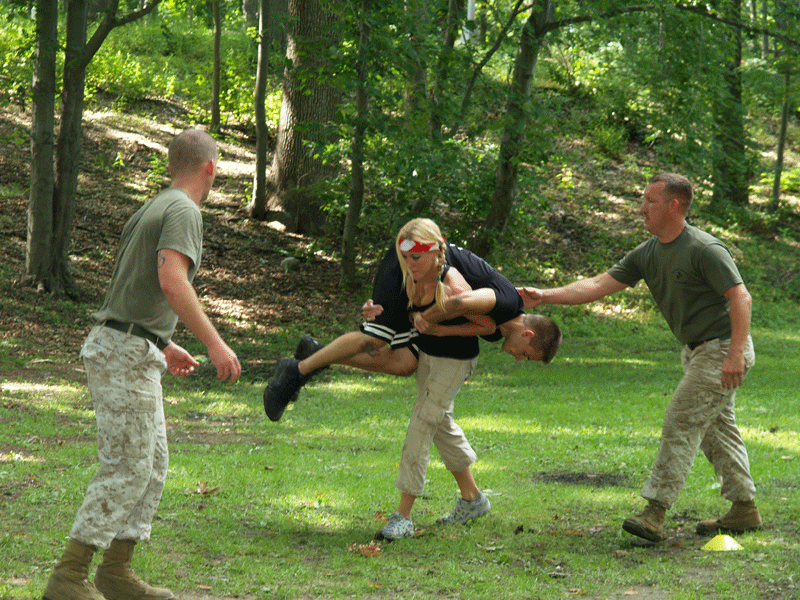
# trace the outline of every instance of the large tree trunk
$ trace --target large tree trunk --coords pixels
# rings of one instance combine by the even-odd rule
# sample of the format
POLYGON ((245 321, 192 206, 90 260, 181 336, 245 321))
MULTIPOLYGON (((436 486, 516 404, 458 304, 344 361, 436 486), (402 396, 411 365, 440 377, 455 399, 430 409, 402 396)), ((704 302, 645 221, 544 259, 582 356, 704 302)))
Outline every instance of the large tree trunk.
MULTIPOLYGON (((749 199, 750 169, 746 152, 745 109, 742 102, 742 78, 741 73, 742 51, 742 42, 741 27, 731 26, 731 39, 729 45, 730 58, 723 67, 724 88, 718 95, 714 106, 715 136, 715 150, 713 154, 713 180, 712 207, 719 210, 727 203, 739 206, 747 206, 749 199)), ((737 22, 741 15, 741 0, 733 0, 729 8, 730 12, 726 15, 737 22)))
POLYGON ((259 26, 259 18, 262 2, 255 0, 242 0, 242 14, 247 25, 250 26, 259 26))
POLYGON ((266 0, 266 4, 263 0, 242 0, 242 12, 248 25, 261 27, 260 22, 261 9, 265 7, 270 16, 267 27, 263 31, 259 30, 259 34, 271 48, 275 42, 280 42, 281 48, 285 50, 286 42, 286 37, 285 24, 287 16, 287 0, 266 0))
POLYGON ((355 239, 364 199, 364 141, 366 133, 367 105, 367 47, 369 36, 369 26, 367 20, 367 14, 370 8, 371 0, 362 0, 361 7, 360 34, 356 68, 357 74, 356 103, 356 119, 351 147, 351 191, 342 238, 342 285, 349 288, 355 288, 357 283, 355 259, 356 255, 356 246, 355 239))
POLYGON ((269 181, 271 195, 268 201, 268 209, 279 212, 279 217, 291 232, 315 235, 325 231, 325 214, 312 187, 330 171, 314 150, 335 139, 329 125, 334 121, 337 95, 324 73, 329 66, 325 58, 327 48, 331 46, 335 23, 333 15, 323 7, 319 0, 289 0, 289 13, 292 24, 289 34, 287 50, 288 65, 285 75, 276 149, 269 181))
POLYGON ((80 155, 82 143, 82 120, 85 85, 85 66, 82 62, 86 44, 88 0, 69 0, 67 7, 67 24, 60 126, 56 155, 56 192, 54 200, 54 231, 52 252, 54 272, 54 292, 73 289, 74 283, 68 268, 68 257, 75 212, 80 155))
POLYGON ((516 190, 518 171, 518 158, 523 144, 527 119, 525 105, 530 96, 535 69, 551 9, 551 0, 535 0, 531 14, 522 31, 507 103, 508 124, 502 135, 496 174, 496 180, 492 204, 483 227, 478 231, 470 244, 470 248, 478 255, 489 258, 491 254, 493 240, 504 232, 510 217, 516 190))
MULTIPOLYGON (((85 76, 86 68, 110 32, 116 27, 122 26, 144 16, 156 8, 161 0, 154 0, 143 8, 121 17, 116 14, 119 0, 108 0, 108 7, 103 19, 90 39, 86 41, 87 27, 88 0, 67 0, 67 23, 60 125, 55 154, 55 176, 51 204, 40 191, 49 186, 47 179, 50 175, 44 173, 44 157, 37 161, 37 170, 32 173, 31 189, 36 188, 35 205, 29 208, 36 214, 42 214, 45 209, 52 215, 51 228, 49 232, 42 221, 29 229, 27 262, 42 262, 37 258, 32 258, 31 252, 43 258, 47 254, 48 275, 40 274, 38 285, 47 291, 57 293, 74 290, 74 281, 69 271, 68 256, 74 219, 81 145, 85 76)), ((52 122, 41 121, 40 139, 46 139, 48 127, 52 138, 52 122)), ((46 7, 42 13, 58 14, 46 7)))
POLYGON ((256 155, 254 179, 253 196, 248 207, 248 213, 251 218, 262 220, 266 217, 268 152, 269 130, 267 125, 265 104, 266 100, 269 66, 269 51, 271 43, 267 33, 270 27, 271 15, 269 5, 269 0, 260 0, 259 19, 259 33, 258 56, 254 98, 254 108, 256 127, 256 155))
POLYGON ((52 245, 54 180, 53 162, 54 152, 54 119, 56 79, 56 59, 58 44, 58 21, 57 0, 36 0, 36 53, 32 88, 33 98, 31 151, 31 180, 28 211, 26 262, 26 282, 45 290, 51 289, 51 257, 50 250, 52 245))

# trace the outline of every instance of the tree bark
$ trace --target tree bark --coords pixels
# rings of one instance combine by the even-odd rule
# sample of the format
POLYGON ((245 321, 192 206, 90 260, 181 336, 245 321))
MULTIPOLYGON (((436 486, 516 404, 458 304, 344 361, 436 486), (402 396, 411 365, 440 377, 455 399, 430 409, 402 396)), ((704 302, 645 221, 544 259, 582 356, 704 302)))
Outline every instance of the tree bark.
POLYGON ((493 199, 485 222, 470 243, 470 249, 484 258, 490 258, 494 238, 502 234, 506 229, 512 210, 518 175, 518 159, 523 144, 527 119, 525 105, 530 97, 535 69, 551 11, 551 0, 535 0, 530 16, 522 31, 506 108, 509 122, 502 135, 498 161, 493 199))
POLYGON ((58 44, 58 0, 36 0, 36 52, 32 87, 33 99, 31 153, 31 181, 28 208, 26 263, 26 282, 45 290, 51 288, 50 250, 52 245, 53 223, 54 173, 53 169, 54 147, 54 120, 56 80, 56 60, 58 44))
MULTIPOLYGON (((44 260, 48 263, 37 266, 38 286, 51 293, 73 292, 74 281, 69 271, 68 256, 75 213, 81 145, 85 79, 86 68, 110 32, 116 27, 122 26, 146 15, 158 5, 161 0, 155 0, 141 9, 120 17, 116 16, 119 0, 109 0, 103 19, 87 43, 88 0, 67 0, 67 11, 60 125, 55 152, 55 172, 53 190, 50 200, 42 194, 40 186, 49 186, 43 170, 44 164, 37 159, 37 171, 32 173, 31 190, 36 189, 35 204, 28 209, 38 214, 46 209, 52 216, 50 232, 41 221, 29 229, 27 247, 37 252, 37 261, 44 260)), ((40 121, 41 130, 37 135, 46 140, 48 128, 52 137, 54 129, 49 121, 40 121)), ((29 254, 25 262, 32 260, 29 254)))
POLYGON ((333 15, 323 7, 319 0, 289 0, 289 13, 292 24, 289 33, 287 51, 288 66, 285 75, 276 149, 268 184, 272 189, 267 208, 276 212, 289 230, 296 233, 315 235, 325 231, 325 215, 320 202, 312 187, 324 178, 329 171, 316 149, 336 139, 329 126, 334 120, 338 94, 327 80, 326 49, 331 46, 335 23, 333 15))
POLYGON ((54 204, 54 226, 52 260, 54 275, 52 292, 71 291, 75 286, 68 267, 68 257, 77 199, 77 187, 82 139, 82 118, 84 103, 85 77, 85 66, 81 63, 86 45, 88 0, 69 0, 67 4, 67 23, 60 123, 56 154, 56 178, 54 204))
POLYGON ((269 51, 271 43, 268 33, 270 29, 271 13, 268 0, 260 0, 259 17, 259 33, 258 56, 254 98, 254 109, 256 125, 256 154, 253 193, 251 201, 248 207, 248 213, 251 218, 262 220, 266 217, 267 190, 267 177, 269 132, 266 119, 266 111, 265 104, 266 100, 269 66, 269 51))

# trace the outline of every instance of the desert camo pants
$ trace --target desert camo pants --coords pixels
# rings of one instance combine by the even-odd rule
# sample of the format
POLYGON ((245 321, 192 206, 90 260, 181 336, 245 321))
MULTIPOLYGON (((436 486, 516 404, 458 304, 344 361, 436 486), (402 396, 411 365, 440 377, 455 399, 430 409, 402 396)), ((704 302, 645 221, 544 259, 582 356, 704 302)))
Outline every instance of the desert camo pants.
POLYGON ((478 459, 462 430, 455 422, 453 414, 454 398, 477 364, 477 359, 465 360, 436 357, 420 352, 416 374, 417 386, 417 398, 409 423, 395 487, 402 492, 418 497, 423 493, 432 444, 436 446, 446 468, 452 472, 462 472, 478 459))
POLYGON ((161 498, 168 470, 168 451, 162 397, 161 377, 166 368, 165 355, 147 340, 100 326, 92 329, 83 346, 81 354, 85 366, 89 389, 96 413, 99 468, 90 483, 70 533, 71 538, 88 545, 106 549, 114 538, 141 541, 149 541, 152 521, 161 498))
MULTIPOLYGON (((698 449, 702 450, 714 469, 715 474, 721 484, 721 495, 731 502, 754 500, 755 487, 750 471, 748 454, 735 420, 735 390, 725 390, 720 383, 722 366, 730 345, 730 340, 711 340, 692 350, 684 346, 681 357, 684 374, 666 409, 660 444, 652 471, 641 492, 643 498, 657 501, 669 508, 674 504, 687 479, 698 449)), ((745 373, 751 368, 755 361, 752 339, 748 338, 744 351, 745 373)))

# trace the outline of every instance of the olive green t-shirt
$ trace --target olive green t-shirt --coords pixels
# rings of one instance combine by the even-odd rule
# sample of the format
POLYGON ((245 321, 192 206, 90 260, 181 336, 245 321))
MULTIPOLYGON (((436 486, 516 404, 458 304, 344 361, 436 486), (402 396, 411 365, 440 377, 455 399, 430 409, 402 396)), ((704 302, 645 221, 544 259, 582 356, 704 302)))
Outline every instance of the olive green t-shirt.
POLYGON ((203 224, 200 210, 184 191, 177 188, 168 188, 142 206, 124 226, 112 276, 102 307, 92 316, 99 322, 113 320, 138 324, 153 333, 166 342, 170 340, 178 321, 177 315, 170 306, 160 286, 158 274, 157 254, 160 249, 172 249, 190 258, 189 281, 193 280, 199 267, 202 251, 203 224))
POLYGON ((743 282, 742 278, 726 246, 713 236, 687 224, 677 238, 668 244, 661 243, 656 236, 636 247, 607 272, 616 280, 633 288, 640 279, 644 279, 657 305, 677 339, 684 344, 718 338, 727 339, 731 336, 730 303, 723 295, 731 288, 743 282))

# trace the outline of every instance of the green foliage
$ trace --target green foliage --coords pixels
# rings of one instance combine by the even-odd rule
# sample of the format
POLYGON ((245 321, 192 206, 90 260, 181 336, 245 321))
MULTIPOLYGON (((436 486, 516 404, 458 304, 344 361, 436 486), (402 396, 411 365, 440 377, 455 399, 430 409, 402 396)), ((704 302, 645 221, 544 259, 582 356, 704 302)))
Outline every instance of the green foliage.
POLYGON ((162 153, 153 153, 150 160, 150 167, 146 180, 149 186, 154 186, 160 183, 168 173, 168 166, 166 158, 162 153))
POLYGON ((800 192, 800 167, 796 166, 793 166, 784 170, 781 175, 781 188, 787 192, 794 193, 800 192))
POLYGON ((0 102, 9 103, 27 104, 30 96, 31 83, 33 74, 33 56, 35 44, 35 30, 32 22, 28 19, 10 16, 4 20, 0 32, 0 102))
MULTIPOLYGON (((370 182, 370 195, 362 214, 362 238, 378 248, 385 248, 387 241, 387 232, 396 230, 409 219, 420 214, 435 216, 450 240, 463 244, 473 230, 473 223, 484 214, 491 199, 489 192, 494 174, 494 156, 490 148, 474 140, 451 140, 440 143, 414 135, 401 127, 387 127, 382 134, 371 135, 367 147, 367 171, 370 182)), ((335 198, 330 207, 333 215, 343 215, 349 198, 349 188, 331 181, 327 187, 329 198, 335 198)))
MULTIPOLYGON (((210 114, 213 30, 180 13, 171 13, 166 6, 159 14, 160 18, 140 20, 113 31, 87 69, 87 93, 102 92, 122 103, 136 102, 148 98, 177 98, 186 103, 197 120, 207 120, 210 114)), ((238 22, 228 22, 221 49, 222 74, 221 109, 226 117, 238 123, 252 122, 252 100, 256 63, 254 34, 238 22)), ((273 122, 277 122, 277 109, 272 108, 273 122)))
MULTIPOLYGON (((118 104, 124 104, 143 100, 152 95, 167 97, 171 96, 174 91, 174 80, 155 69, 147 69, 140 59, 122 50, 112 53, 108 48, 98 53, 87 70, 87 91, 101 91, 113 97, 118 104)), ((87 100, 91 101, 93 94, 87 93, 87 100)))

